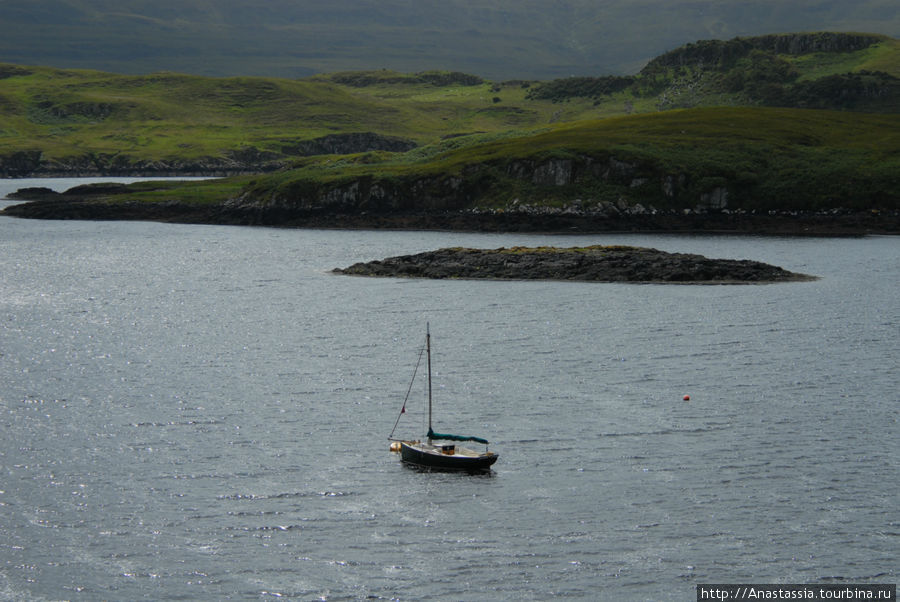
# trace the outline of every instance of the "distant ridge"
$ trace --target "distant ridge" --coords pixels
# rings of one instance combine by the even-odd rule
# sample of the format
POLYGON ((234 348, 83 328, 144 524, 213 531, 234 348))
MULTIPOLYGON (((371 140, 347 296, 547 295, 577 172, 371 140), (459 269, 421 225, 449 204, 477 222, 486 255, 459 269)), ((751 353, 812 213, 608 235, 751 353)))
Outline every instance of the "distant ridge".
POLYGON ((687 44, 654 58, 635 76, 614 76, 563 78, 535 85, 529 93, 529 98, 565 101, 574 98, 594 98, 598 103, 619 93, 637 98, 656 98, 656 108, 660 110, 701 106, 730 105, 754 105, 849 110, 892 113, 900 110, 900 41, 876 34, 829 32, 779 34, 724 40, 703 40, 687 44))
POLYGON ((714 3, 691 0, 555 0, 379 0, 268 0, 257 2, 247 0, 32 0, 0 2, 0 61, 19 64, 95 69, 130 74, 172 71, 201 75, 303 77, 318 73, 383 69, 410 72, 440 69, 470 73, 494 80, 635 74, 654 57, 689 40, 746 37, 786 31, 866 31, 900 38, 900 11, 895 0, 754 0, 721 0, 714 3))
POLYGON ((706 40, 690 43, 665 53, 649 61, 643 71, 651 72, 660 68, 702 63, 721 67, 733 64, 736 59, 746 56, 753 50, 767 51, 777 54, 798 55, 814 53, 844 53, 864 50, 875 44, 888 40, 889 36, 861 33, 821 32, 770 34, 752 37, 740 37, 729 40, 706 40))

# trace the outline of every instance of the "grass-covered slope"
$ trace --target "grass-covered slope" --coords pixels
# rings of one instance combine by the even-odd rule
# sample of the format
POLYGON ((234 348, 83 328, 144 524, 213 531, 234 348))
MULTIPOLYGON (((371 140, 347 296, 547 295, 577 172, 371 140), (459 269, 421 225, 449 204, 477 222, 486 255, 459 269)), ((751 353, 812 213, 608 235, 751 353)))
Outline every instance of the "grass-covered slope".
POLYGON ((682 110, 564 124, 531 134, 459 137, 404 153, 368 153, 304 158, 292 169, 269 174, 194 183, 142 184, 100 196, 100 203, 127 203, 132 209, 180 205, 201 208, 224 221, 277 223, 307 214, 380 215, 423 212, 474 212, 480 215, 556 215, 570 213, 598 216, 719 211, 731 213, 816 212, 844 209, 856 212, 900 211, 900 115, 871 115, 811 110, 758 108, 715 108, 682 110))
POLYGON ((295 155, 318 154, 303 143, 333 135, 367 133, 408 140, 408 146, 436 141, 442 136, 462 132, 503 130, 512 127, 529 127, 556 119, 584 117, 591 103, 576 103, 563 112, 550 101, 526 102, 520 86, 506 88, 507 104, 496 100, 498 87, 479 78, 439 72, 417 76, 380 72, 369 75, 370 84, 361 89, 350 75, 297 80, 266 78, 209 78, 167 73, 136 76, 0 64, 0 160, 18 155, 20 163, 30 157, 45 164, 71 165, 122 171, 131 168, 152 172, 152 162, 183 164, 205 160, 232 160, 250 170, 268 163, 279 164, 295 155))
POLYGON ((658 209, 707 207, 753 210, 815 210, 840 207, 859 209, 900 207, 900 115, 871 115, 809 110, 750 108, 718 108, 684 110, 564 124, 533 134, 463 143, 450 150, 440 146, 398 155, 363 155, 336 160, 311 160, 294 170, 258 177, 243 190, 247 202, 313 207, 326 206, 362 209, 474 208, 500 208, 507 210, 527 204, 561 207, 579 198, 583 204, 618 203, 652 205, 658 209))
POLYGON ((785 234, 825 234, 900 233, 900 115, 873 115, 815 110, 756 108, 716 108, 679 110, 558 125, 538 133, 459 137, 403 153, 377 152, 304 158, 294 169, 267 174, 189 183, 143 183, 114 190, 85 189, 63 195, 33 190, 20 198, 37 201, 7 208, 7 215, 59 219, 128 219, 314 227, 417 228, 550 231, 722 231, 785 234))
POLYGON ((297 80, 262 78, 208 78, 165 73, 140 77, 0 64, 0 172, 6 175, 42 174, 55 167, 67 173, 252 172, 256 174, 204 183, 142 185, 116 191, 90 191, 8 213, 96 217, 121 216, 250 223, 302 223, 310 215, 377 216, 422 213, 536 216, 571 214, 597 218, 713 212, 725 214, 846 211, 896 215, 900 207, 900 105, 896 83, 900 68, 898 40, 863 34, 800 34, 696 43, 665 54, 628 80, 612 77, 550 82, 492 82, 458 72, 343 72, 297 80), (768 102, 788 98, 804 102, 768 102))
POLYGON ((566 122, 700 106, 782 106, 894 113, 900 109, 900 40, 864 34, 785 34, 755 38, 697 42, 659 56, 635 76, 578 78, 540 82, 515 81, 493 82, 463 73, 434 71, 406 74, 391 71, 343 72, 297 80, 269 78, 214 78, 165 73, 136 76, 0 64, 0 176, 18 176, 60 173, 79 175, 138 173, 232 173, 265 171, 287 166, 296 157, 320 154, 346 154, 366 150, 404 150, 464 134, 526 132, 566 122))

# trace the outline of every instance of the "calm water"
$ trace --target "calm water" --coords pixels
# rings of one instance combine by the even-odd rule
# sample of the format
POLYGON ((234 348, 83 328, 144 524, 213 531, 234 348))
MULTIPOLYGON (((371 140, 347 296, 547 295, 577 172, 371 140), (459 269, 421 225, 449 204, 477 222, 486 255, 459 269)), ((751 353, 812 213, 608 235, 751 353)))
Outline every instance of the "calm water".
MULTIPOLYGON (((692 600, 697 582, 897 582, 900 529, 897 420, 900 323, 900 238, 835 239, 610 235, 596 236, 487 235, 419 232, 343 232, 132 223, 30 221, 0 217, 0 599, 253 599, 546 600, 554 596, 591 600, 692 600), (757 286, 681 286, 530 282, 412 281, 343 277, 328 272, 354 262, 454 245, 587 244, 634 244, 712 256, 756 259, 823 277, 815 282, 757 286), (434 337, 436 429, 486 436, 501 457, 489 477, 419 473, 402 467, 386 441, 408 385, 428 320, 434 337)), ((399 434, 421 435, 423 389, 417 386, 399 434)), ((0 181, 0 193, 31 183, 0 181)))

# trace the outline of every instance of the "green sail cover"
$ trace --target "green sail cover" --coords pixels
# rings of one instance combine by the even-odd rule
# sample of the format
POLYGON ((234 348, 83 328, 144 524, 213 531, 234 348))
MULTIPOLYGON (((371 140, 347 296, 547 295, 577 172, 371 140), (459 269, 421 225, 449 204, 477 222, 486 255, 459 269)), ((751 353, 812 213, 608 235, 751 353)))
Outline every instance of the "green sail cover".
POLYGON ((465 436, 450 434, 435 433, 434 431, 429 429, 427 436, 430 439, 457 441, 461 442, 466 441, 473 441, 487 445, 489 442, 485 439, 472 436, 465 436))

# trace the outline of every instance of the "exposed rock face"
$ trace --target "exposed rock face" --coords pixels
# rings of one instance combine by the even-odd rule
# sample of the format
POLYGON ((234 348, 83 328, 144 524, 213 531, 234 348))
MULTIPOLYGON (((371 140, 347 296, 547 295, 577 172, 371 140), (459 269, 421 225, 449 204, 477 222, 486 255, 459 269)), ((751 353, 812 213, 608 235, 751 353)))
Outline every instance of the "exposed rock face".
POLYGON ((283 146, 281 152, 286 155, 309 156, 327 154, 349 154, 379 150, 394 152, 406 152, 418 146, 413 140, 392 136, 387 136, 366 132, 361 133, 333 134, 311 140, 297 142, 296 144, 283 146))
POLYGON ((776 266, 750 260, 711 259, 695 254, 668 253, 654 249, 622 246, 593 246, 563 249, 550 247, 530 248, 515 247, 490 250, 452 248, 356 264, 344 269, 334 269, 335 273, 366 276, 481 279, 538 279, 607 282, 671 283, 706 283, 729 284, 778 282, 810 280, 814 277, 790 272, 776 266))
POLYGON ((553 160, 540 164, 533 169, 532 174, 532 180, 534 184, 542 185, 563 186, 569 184, 573 178, 573 162, 570 160, 553 160))
POLYGON ((39 151, 19 151, 5 157, 0 157, 0 177, 6 177, 15 178, 26 177, 34 173, 40 166, 42 159, 42 153, 39 151))

